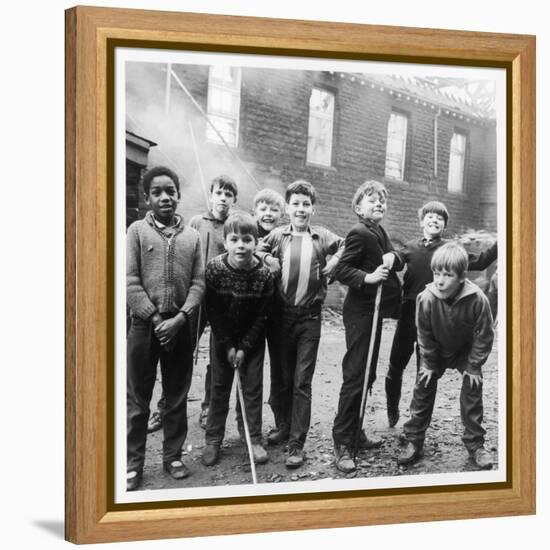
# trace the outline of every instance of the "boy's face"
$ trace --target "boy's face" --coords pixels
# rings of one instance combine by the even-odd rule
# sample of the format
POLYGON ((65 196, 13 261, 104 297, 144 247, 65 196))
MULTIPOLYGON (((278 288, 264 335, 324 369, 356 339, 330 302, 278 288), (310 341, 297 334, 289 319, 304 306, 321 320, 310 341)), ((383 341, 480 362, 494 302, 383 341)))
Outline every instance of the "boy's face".
POLYGON ((420 224, 421 228, 423 229, 424 237, 427 239, 431 239, 435 238, 440 237, 442 233, 445 228, 445 221, 444 217, 434 212, 427 212, 424 217, 420 224))
POLYGON ((286 210, 292 225, 295 231, 302 232, 307 230, 309 226, 311 218, 314 213, 314 207, 310 196, 303 194, 297 194, 295 193, 290 196, 287 204, 286 205, 286 210))
POLYGON ((161 175, 153 178, 150 185, 149 193, 144 194, 146 203, 152 210, 155 217, 161 222, 165 224, 169 224, 173 221, 177 206, 180 198, 180 194, 173 181, 168 175, 161 175))
POLYGON ((364 195, 359 203, 356 205, 355 210, 358 216, 364 219, 369 220, 377 224, 383 219, 386 211, 386 198, 379 193, 373 193, 368 195, 364 195))
POLYGON ((215 217, 220 220, 225 220, 228 216, 231 206, 236 202, 236 198, 233 192, 227 188, 222 188, 218 185, 213 188, 213 189, 210 195, 210 200, 212 212, 215 217))
POLYGON ((228 259, 231 266, 236 268, 241 269, 251 266, 252 262, 253 256, 257 242, 254 236, 249 233, 236 233, 232 232, 227 234, 225 238, 224 245, 228 253, 228 259))
POLYGON ((436 287, 440 293, 443 299, 451 298, 457 293, 464 280, 464 276, 460 277, 457 273, 444 269, 439 270, 433 270, 433 280, 436 287))
POLYGON ((258 223, 264 230, 269 231, 276 227, 281 217, 282 212, 278 205, 274 203, 269 203, 265 201, 259 201, 254 210, 254 216, 258 223))

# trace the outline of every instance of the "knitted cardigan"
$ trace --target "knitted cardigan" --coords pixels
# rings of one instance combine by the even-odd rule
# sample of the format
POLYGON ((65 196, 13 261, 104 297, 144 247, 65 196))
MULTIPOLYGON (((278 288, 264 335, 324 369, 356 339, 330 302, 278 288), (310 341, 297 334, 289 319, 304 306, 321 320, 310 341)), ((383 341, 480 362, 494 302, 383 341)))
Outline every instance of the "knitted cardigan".
POLYGON ((205 290, 204 273, 199 233, 186 225, 182 221, 172 237, 168 238, 154 223, 152 212, 148 212, 144 219, 134 222, 128 229, 126 241, 127 245, 127 302, 132 314, 147 321, 155 312, 172 314, 181 311, 187 315, 191 314, 199 305, 205 290))

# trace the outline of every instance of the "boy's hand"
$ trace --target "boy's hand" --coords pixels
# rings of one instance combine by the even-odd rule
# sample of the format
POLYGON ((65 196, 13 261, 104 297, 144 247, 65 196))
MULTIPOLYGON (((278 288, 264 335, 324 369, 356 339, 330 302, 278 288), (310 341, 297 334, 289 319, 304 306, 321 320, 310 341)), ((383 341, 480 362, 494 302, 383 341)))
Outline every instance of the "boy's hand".
POLYGON ((245 355, 244 351, 240 349, 236 351, 234 362, 234 367, 238 369, 241 367, 244 362, 245 355))
POLYGON ((264 257, 264 264, 268 267, 273 276, 277 276, 280 272, 281 271, 281 267, 280 263, 278 259, 272 256, 269 255, 264 257))
POLYGON ((474 389, 475 389, 482 386, 482 374, 475 374, 465 371, 463 373, 463 378, 468 378, 470 382, 470 386, 474 389))
POLYGON ((321 272, 323 276, 327 277, 331 276, 334 271, 339 260, 337 257, 333 256, 326 264, 324 268, 323 268, 321 272))
POLYGON ((424 366, 421 366, 418 373, 418 382, 420 385, 423 381, 424 382, 424 386, 426 389, 431 381, 431 380, 435 373, 433 370, 431 370, 424 366))
POLYGON ((395 254, 391 252, 387 252, 389 253, 384 254, 382 258, 383 258, 383 265, 387 267, 390 271, 392 269, 395 261, 395 254))
POLYGON ((184 314, 180 312, 175 317, 161 321, 154 330, 157 337, 162 345, 166 347, 173 340, 180 329, 186 323, 186 318, 184 314))
POLYGON ((233 347, 229 349, 227 353, 227 359, 230 365, 234 367, 236 354, 236 349, 233 347))
POLYGON ((383 264, 379 265, 375 271, 365 276, 364 281, 367 284, 376 284, 383 281, 387 279, 389 275, 389 269, 383 264))

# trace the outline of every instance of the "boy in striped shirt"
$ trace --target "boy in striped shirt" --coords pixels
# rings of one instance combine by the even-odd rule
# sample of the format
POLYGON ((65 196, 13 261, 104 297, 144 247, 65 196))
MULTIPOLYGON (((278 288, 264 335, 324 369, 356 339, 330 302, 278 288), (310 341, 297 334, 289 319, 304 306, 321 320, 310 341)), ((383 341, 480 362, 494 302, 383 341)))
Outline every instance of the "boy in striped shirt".
POLYGON ((263 251, 267 253, 263 261, 272 268, 280 268, 281 272, 277 284, 274 310, 275 324, 278 328, 276 336, 279 344, 282 389, 281 394, 281 411, 278 427, 268 435, 268 442, 274 444, 288 440, 288 455, 285 463, 288 468, 297 468, 303 464, 305 457, 303 449, 310 424, 311 410, 311 390, 321 330, 321 308, 327 293, 327 280, 336 266, 343 251, 344 240, 324 227, 310 225, 316 199, 316 190, 309 182, 298 180, 288 186, 285 193, 286 211, 290 220, 290 224, 273 230, 264 240, 263 251))

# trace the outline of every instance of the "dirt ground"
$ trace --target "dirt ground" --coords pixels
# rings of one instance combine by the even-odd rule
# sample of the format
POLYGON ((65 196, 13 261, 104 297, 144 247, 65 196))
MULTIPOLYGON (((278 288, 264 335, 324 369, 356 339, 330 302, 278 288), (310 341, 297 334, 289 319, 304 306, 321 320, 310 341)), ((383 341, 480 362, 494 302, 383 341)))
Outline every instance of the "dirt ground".
MULTIPOLYGON (((271 483, 357 477, 393 476, 430 473, 461 472, 475 470, 461 441, 462 427, 458 400, 462 378, 456 371, 448 371, 440 381, 432 423, 426 437, 424 458, 410 467, 399 467, 395 461, 401 447, 398 437, 407 418, 416 369, 413 358, 405 371, 400 420, 396 427, 390 429, 387 423, 384 388, 384 378, 395 326, 393 321, 385 320, 378 369, 378 376, 368 400, 364 426, 368 434, 373 434, 385 440, 381 448, 359 454, 357 471, 345 476, 334 467, 331 431, 341 383, 341 360, 345 352, 344 333, 341 314, 327 308, 323 315, 323 329, 315 374, 313 380, 312 421, 305 447, 307 462, 300 468, 291 471, 285 467, 285 445, 268 446, 269 463, 255 466, 259 483, 271 483)), ((200 342, 198 364, 194 372, 188 406, 189 430, 183 459, 192 472, 185 480, 176 481, 162 471, 162 430, 148 435, 143 490, 247 484, 252 483, 246 445, 239 440, 234 409, 236 397, 233 391, 220 462, 211 468, 203 466, 200 459, 204 443, 204 432, 197 423, 203 392, 208 339, 206 331, 200 342)), ((486 447, 491 453, 497 466, 498 410, 497 387, 497 355, 496 344, 484 369, 484 425, 487 431, 486 447)), ((265 358, 263 428, 264 436, 273 426, 273 417, 267 401, 269 393, 269 366, 265 358)), ((153 409, 160 395, 160 383, 157 379, 152 404, 153 409)))

